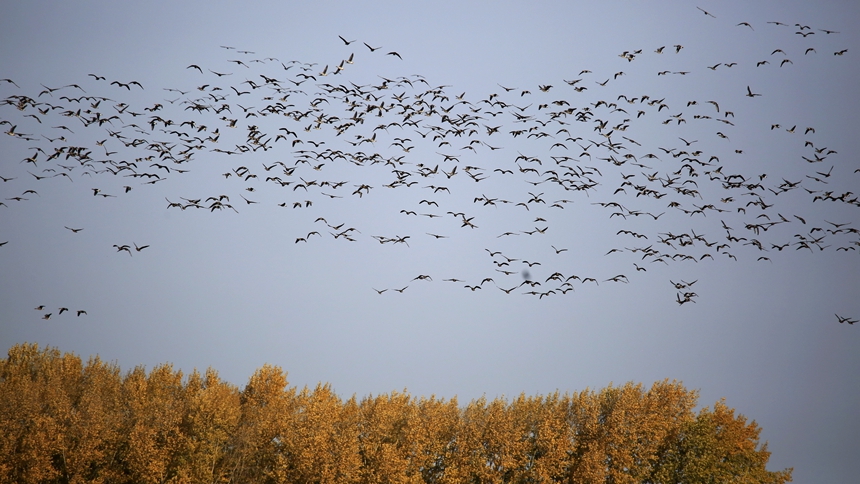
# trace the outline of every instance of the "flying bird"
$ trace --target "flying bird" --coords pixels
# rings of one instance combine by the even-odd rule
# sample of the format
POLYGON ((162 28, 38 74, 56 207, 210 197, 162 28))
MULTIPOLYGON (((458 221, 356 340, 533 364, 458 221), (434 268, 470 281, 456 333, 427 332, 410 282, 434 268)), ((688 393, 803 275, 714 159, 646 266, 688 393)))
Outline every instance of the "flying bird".
POLYGON ((750 86, 747 87, 747 92, 746 96, 749 97, 753 97, 760 96, 763 94, 757 93, 753 93, 751 90, 750 86))
POLYGON ((707 11, 703 9, 702 8, 697 6, 696 8, 703 12, 706 16, 710 16, 714 18, 716 18, 716 17, 707 11))
POLYGON ((850 317, 843 317, 837 314, 836 315, 839 323, 849 323, 847 324, 852 325, 857 322, 858 322, 858 320, 849 318, 850 317))

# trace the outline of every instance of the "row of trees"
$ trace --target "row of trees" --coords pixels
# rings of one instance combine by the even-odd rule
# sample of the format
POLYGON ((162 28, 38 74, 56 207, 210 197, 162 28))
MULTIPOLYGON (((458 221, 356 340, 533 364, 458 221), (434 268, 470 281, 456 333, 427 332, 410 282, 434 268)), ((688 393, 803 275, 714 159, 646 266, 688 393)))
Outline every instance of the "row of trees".
POLYGON ((256 371, 242 390, 220 379, 213 369, 185 376, 170 365, 160 365, 147 373, 141 366, 123 374, 117 365, 92 357, 85 363, 76 355, 26 344, 13 346, 0 364, 0 481, 20 483, 70 483, 81 482, 132 483, 486 483, 519 482, 612 483, 785 482, 791 480, 791 469, 774 472, 765 469, 769 456, 766 443, 759 445, 760 428, 721 402, 694 413, 698 395, 676 382, 658 382, 648 389, 632 384, 570 394, 518 397, 512 400, 482 398, 461 406, 455 398, 448 400, 397 393, 342 400, 325 384, 313 389, 290 387, 285 374, 279 367, 265 366, 256 371))

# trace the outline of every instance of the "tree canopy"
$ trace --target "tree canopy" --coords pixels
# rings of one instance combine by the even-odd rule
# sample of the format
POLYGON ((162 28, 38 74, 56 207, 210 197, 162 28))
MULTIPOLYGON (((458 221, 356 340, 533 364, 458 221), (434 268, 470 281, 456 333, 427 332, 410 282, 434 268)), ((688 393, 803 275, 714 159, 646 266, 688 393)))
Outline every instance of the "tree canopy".
POLYGON ((291 387, 282 368, 266 365, 256 371, 242 390, 220 378, 214 369, 184 375, 167 363, 146 371, 142 366, 123 373, 117 365, 92 357, 84 363, 79 356, 32 344, 14 345, 0 364, 0 482, 31 483, 109 482, 114 483, 496 483, 554 482, 561 483, 783 483, 791 480, 792 469, 767 471, 768 445, 759 441, 761 429, 721 401, 695 412, 699 393, 675 381, 655 382, 649 389, 634 383, 572 393, 473 400, 463 407, 456 398, 416 397, 404 391, 342 400, 327 383, 311 389, 291 387))

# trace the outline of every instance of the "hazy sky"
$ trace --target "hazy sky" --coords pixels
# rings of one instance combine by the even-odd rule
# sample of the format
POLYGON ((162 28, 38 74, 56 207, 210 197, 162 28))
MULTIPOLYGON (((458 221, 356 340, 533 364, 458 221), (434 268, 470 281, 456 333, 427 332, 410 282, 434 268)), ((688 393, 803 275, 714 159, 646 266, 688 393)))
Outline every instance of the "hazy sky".
POLYGON ((0 177, 0 285, 0 347, 31 341, 118 362, 123 369, 169 362, 185 371, 211 366, 240 387, 264 362, 282 366, 295 386, 328 381, 342 397, 398 391, 460 399, 571 391, 674 378, 699 391, 703 407, 724 396, 728 404, 759 423, 773 453, 769 468, 795 467, 795 482, 851 482, 860 432, 859 325, 840 324, 836 316, 860 319, 858 110, 858 6, 851 2, 537 2, 435 2, 418 7, 398 2, 158 2, 33 2, 0 6, 0 79, 0 97, 12 102, 1 106, 0 177), (211 210, 212 196, 236 209, 211 210), (15 108, 24 95, 38 103, 15 108))

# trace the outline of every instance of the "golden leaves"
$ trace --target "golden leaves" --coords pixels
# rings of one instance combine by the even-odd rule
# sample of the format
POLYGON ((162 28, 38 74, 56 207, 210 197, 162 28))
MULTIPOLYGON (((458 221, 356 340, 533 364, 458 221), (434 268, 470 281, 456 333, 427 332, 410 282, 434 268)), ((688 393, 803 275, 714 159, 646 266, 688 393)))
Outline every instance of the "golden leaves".
POLYGON ((15 345, 0 363, 0 482, 205 482, 362 483, 561 482, 695 482, 701 480, 781 483, 790 480, 791 470, 767 471, 768 445, 759 443, 760 428, 720 401, 694 415, 698 394, 673 381, 656 382, 650 389, 632 383, 570 394, 487 399, 482 397, 461 408, 456 399, 414 398, 405 391, 342 401, 327 383, 296 391, 280 368, 267 365, 254 372, 243 390, 221 380, 213 369, 184 376, 167 364, 148 371, 139 366, 123 376, 117 366, 92 358, 85 364, 76 356, 32 345, 15 345))

